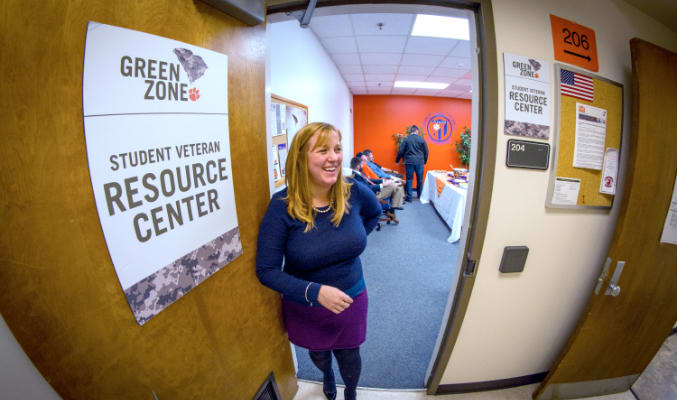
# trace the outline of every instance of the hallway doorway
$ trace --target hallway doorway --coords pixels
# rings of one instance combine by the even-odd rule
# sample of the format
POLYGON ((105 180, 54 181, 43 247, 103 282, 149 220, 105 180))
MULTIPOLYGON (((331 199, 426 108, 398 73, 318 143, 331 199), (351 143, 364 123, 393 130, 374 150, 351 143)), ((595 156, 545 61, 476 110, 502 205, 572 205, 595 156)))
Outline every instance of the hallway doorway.
MULTIPOLYGON (((471 189, 467 198, 460 240, 448 244, 449 229, 432 204, 407 204, 404 211, 397 212, 402 222, 398 227, 387 227, 370 235, 368 249, 362 257, 371 302, 367 340, 362 349, 365 371, 359 386, 419 389, 426 388, 433 373, 441 376, 443 365, 435 366, 440 359, 440 346, 448 329, 463 263, 467 239, 466 229, 473 201, 471 189), (367 262, 370 258, 379 258, 378 253, 387 252, 398 260, 392 283, 379 287, 383 280, 373 272, 367 262), (422 293, 408 293, 406 288, 411 272, 419 272, 428 267, 440 270, 442 278, 429 277, 428 287, 416 286, 422 293), (434 311, 434 322, 426 322, 425 326, 399 314, 398 307, 411 306, 408 312, 423 308, 434 311), (416 254, 426 245, 436 247, 435 261, 424 264, 405 260, 407 255, 416 254), (414 243, 404 233, 409 228, 404 224, 411 216, 411 224, 420 224, 421 232, 436 236, 414 243), (379 343, 380 338, 373 333, 381 324, 401 339, 397 344, 386 341, 379 343), (424 361, 406 362, 407 357, 414 353, 425 353, 424 361), (394 347, 404 356, 397 360, 385 356, 394 347), (376 375, 367 378, 367 371, 375 364, 383 367, 376 375), (404 384, 400 372, 412 371, 404 384), (425 345, 416 342, 425 335, 425 345), (398 229, 399 238, 389 235, 398 229), (413 302, 408 296, 417 296, 413 302), (438 228, 440 233, 430 233, 438 228)), ((316 8, 309 26, 312 34, 353 96, 388 95, 430 96, 429 91, 396 89, 393 84, 396 78, 423 75, 422 80, 431 81, 442 78, 452 84, 457 82, 468 86, 451 85, 451 89, 435 91, 433 96, 463 98, 472 103, 472 134, 476 132, 479 93, 471 88, 478 88, 478 63, 475 15, 472 10, 430 6, 396 5, 353 5, 316 8), (417 14, 462 15, 468 20, 467 63, 464 67, 451 55, 455 45, 444 49, 442 38, 425 45, 404 39, 397 59, 382 46, 377 45, 378 34, 371 34, 367 44, 357 41, 358 33, 368 28, 353 24, 351 16, 358 15, 358 22, 379 13, 394 15, 408 15, 412 22, 417 14), (313 23, 324 18, 326 22, 315 32, 313 23), (327 17, 340 17, 344 22, 327 22, 327 17), (317 37, 327 34, 326 30, 339 30, 327 37, 317 37), (401 60, 412 59, 412 65, 404 65, 401 60), (468 68, 461 75, 457 72, 462 68, 468 68), (362 84, 356 81, 361 74, 362 84)), ((341 108, 340 101, 323 108, 307 98, 318 94, 303 86, 309 76, 290 78, 283 84, 275 84, 285 77, 276 67, 280 49, 271 46, 271 93, 308 105, 308 121, 336 118, 340 121, 346 116, 330 107, 341 108), (292 80, 295 87, 288 88, 292 80)), ((298 350, 296 360, 299 379, 321 380, 321 375, 310 362, 306 350, 298 350)), ((301 31, 295 16, 288 13, 268 15, 268 39, 285 40, 272 26, 277 23, 292 24, 301 31)), ((308 45, 291 39, 286 57, 300 59, 307 63, 318 63, 319 55, 307 53, 308 45)), ((344 166, 355 153, 362 150, 355 130, 355 136, 344 139, 344 166)), ((334 95, 333 88, 312 88, 326 98, 334 95)), ((476 156, 470 164, 470 189, 474 184, 476 156)), ((349 107, 349 127, 354 128, 353 107, 349 107)), ((293 74, 296 68, 287 66, 285 74, 293 74)), ((386 25, 374 24, 377 29, 386 29, 386 25)), ((458 140, 458 130, 454 130, 454 141, 458 140)), ((449 152, 455 151, 451 144, 447 144, 449 152)), ((409 25, 406 36, 412 33, 409 25)), ((451 169, 443 166, 432 169, 451 169)))

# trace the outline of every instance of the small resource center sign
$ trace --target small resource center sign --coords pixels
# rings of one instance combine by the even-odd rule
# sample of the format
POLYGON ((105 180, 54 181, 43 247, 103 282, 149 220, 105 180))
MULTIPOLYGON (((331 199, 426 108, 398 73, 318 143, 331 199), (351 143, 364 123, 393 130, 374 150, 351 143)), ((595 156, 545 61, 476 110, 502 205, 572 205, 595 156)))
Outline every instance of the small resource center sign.
POLYGON ((85 53, 83 83, 83 111, 88 160, 97 209, 111 258, 127 300, 138 323, 143 324, 242 253, 234 197, 230 160, 227 85, 227 56, 205 49, 161 37, 90 21, 88 26, 85 53))

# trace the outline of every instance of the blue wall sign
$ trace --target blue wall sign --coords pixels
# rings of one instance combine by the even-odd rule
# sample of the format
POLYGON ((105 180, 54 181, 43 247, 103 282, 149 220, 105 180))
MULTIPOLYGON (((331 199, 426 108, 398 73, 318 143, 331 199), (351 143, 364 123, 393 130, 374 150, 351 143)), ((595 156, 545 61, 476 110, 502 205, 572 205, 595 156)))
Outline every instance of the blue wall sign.
POLYGON ((451 117, 444 113, 430 113, 425 119, 424 126, 428 136, 433 143, 438 144, 445 144, 449 142, 452 137, 452 133, 455 123, 451 117))

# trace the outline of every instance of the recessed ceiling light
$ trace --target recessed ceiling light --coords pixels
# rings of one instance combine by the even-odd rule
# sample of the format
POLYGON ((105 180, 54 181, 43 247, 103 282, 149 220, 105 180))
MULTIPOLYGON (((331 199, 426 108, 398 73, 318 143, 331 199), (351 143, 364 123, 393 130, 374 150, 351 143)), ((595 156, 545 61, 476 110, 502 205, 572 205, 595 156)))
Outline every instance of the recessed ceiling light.
POLYGON ((404 81, 395 81, 394 87, 399 88, 410 88, 433 89, 444 89, 449 86, 449 83, 429 82, 404 81))
POLYGON ((428 15, 419 14, 416 18, 412 32, 412 36, 420 36, 455 39, 469 40, 469 25, 467 19, 452 17, 428 15))

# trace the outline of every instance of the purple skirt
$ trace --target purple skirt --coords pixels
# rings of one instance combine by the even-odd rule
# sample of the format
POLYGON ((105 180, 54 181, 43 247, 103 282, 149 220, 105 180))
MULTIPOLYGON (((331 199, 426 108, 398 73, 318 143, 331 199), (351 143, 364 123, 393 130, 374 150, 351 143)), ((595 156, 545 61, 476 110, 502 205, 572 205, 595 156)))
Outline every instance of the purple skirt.
POLYGON ((335 314, 321 306, 310 307, 298 303, 283 299, 283 317, 290 341, 296 345, 315 351, 355 348, 361 345, 366 339, 368 300, 367 289, 353 298, 353 303, 340 314, 335 314))

